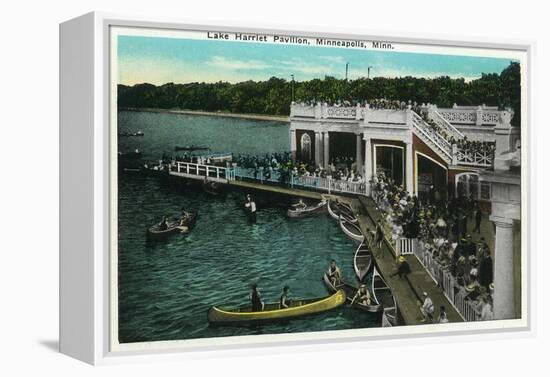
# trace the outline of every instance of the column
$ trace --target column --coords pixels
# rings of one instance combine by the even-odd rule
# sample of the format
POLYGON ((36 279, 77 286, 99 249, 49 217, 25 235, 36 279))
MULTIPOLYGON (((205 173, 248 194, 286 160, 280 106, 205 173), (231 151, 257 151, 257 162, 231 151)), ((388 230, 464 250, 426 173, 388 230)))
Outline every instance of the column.
POLYGON ((322 144, 322 136, 320 131, 316 131, 315 134, 315 145, 314 143, 315 151, 315 166, 316 168, 322 165, 322 157, 321 153, 322 149, 321 142, 322 144))
POLYGON ((356 162, 357 170, 360 174, 364 175, 360 172, 362 171, 363 163, 362 158, 363 154, 362 147, 362 135, 363 134, 360 133, 356 134, 356 162))
POLYGON ((291 155, 293 162, 296 161, 296 131, 295 129, 291 129, 290 132, 290 145, 291 155))
POLYGON ((493 221, 496 227, 495 242, 494 277, 493 310, 495 319, 510 319, 515 318, 515 304, 513 264, 513 220, 501 217, 491 216, 491 221, 493 221))
POLYGON ((371 139, 365 136, 364 135, 365 145, 365 149, 364 168, 365 172, 364 173, 366 183, 367 191, 367 195, 370 195, 370 185, 369 181, 371 180, 373 172, 373 166, 374 162, 372 156, 372 150, 371 139))
POLYGON ((330 165, 329 154, 329 133, 330 132, 326 131, 324 133, 323 131, 324 139, 324 165, 325 169, 328 169, 329 163, 330 165))
POLYGON ((406 171, 406 175, 405 179, 407 192, 412 195, 414 194, 414 179, 413 175, 414 169, 414 161, 413 146, 411 141, 406 144, 406 159, 405 163, 406 171))

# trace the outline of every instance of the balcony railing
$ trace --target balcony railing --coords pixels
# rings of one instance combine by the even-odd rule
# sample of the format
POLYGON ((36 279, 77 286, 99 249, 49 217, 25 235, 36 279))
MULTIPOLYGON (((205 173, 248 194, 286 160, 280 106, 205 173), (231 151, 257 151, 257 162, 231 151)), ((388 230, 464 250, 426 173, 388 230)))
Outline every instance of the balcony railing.
POLYGON ((494 160, 494 151, 484 151, 466 150, 459 148, 455 145, 453 148, 453 164, 458 165, 472 166, 479 167, 492 167, 494 160))

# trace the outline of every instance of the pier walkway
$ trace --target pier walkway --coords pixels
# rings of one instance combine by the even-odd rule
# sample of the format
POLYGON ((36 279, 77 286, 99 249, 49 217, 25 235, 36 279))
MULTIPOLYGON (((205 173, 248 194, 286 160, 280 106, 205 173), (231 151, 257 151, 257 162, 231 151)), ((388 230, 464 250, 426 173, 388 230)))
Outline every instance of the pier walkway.
MULTIPOLYGON (((170 167, 169 175, 189 179, 215 181, 238 189, 263 191, 278 194, 302 197, 310 199, 319 200, 325 195, 337 195, 339 200, 351 204, 358 218, 360 227, 365 235, 369 235, 369 230, 374 230, 376 222, 380 219, 381 215, 373 200, 365 195, 364 185, 347 182, 332 181, 325 178, 303 177, 299 179, 291 179, 291 183, 285 186, 280 183, 278 175, 267 179, 258 177, 243 169, 235 169, 235 167, 222 167, 210 165, 202 165, 186 162, 178 162, 170 167)), ((403 324, 408 325, 414 325, 423 324, 420 309, 423 292, 427 292, 435 306, 434 319, 439 316, 441 306, 445 307, 450 322, 462 322, 464 319, 446 297, 442 290, 424 267, 414 255, 404 255, 411 269, 411 273, 405 277, 391 276, 395 269, 395 249, 386 238, 380 251, 372 245, 372 249, 377 267, 395 296, 403 324)))
MULTIPOLYGON (((373 244, 372 248, 377 267, 392 290, 396 299, 404 324, 408 325, 421 324, 422 316, 420 309, 423 292, 427 292, 434 304, 435 309, 434 316, 435 320, 439 315, 440 307, 444 306, 450 322, 460 322, 465 321, 455 308, 448 300, 431 276, 414 255, 404 255, 411 269, 411 273, 405 277, 391 276, 395 269, 395 250, 389 241, 385 238, 381 250, 377 250, 373 244)), ((360 226, 365 234, 369 234, 367 230, 374 230, 377 222, 381 215, 372 199, 364 195, 355 199, 348 199, 357 213, 360 226)))

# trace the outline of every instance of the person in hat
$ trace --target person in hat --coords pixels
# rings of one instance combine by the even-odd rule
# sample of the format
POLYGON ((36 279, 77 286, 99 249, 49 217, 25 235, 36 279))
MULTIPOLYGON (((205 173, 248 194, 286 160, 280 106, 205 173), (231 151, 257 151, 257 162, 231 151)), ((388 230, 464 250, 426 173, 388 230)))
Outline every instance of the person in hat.
POLYGON ((380 219, 377 221, 376 230, 375 245, 379 248, 383 247, 382 246, 382 242, 384 238, 384 235, 383 226, 380 219))
POLYGON ((256 204, 252 199, 251 195, 247 194, 246 200, 245 207, 248 211, 249 217, 249 221, 252 223, 256 223, 256 204))
POLYGON ((330 264, 328 269, 327 274, 331 283, 335 286, 339 285, 341 282, 341 275, 342 277, 341 271, 337 265, 336 266, 336 261, 333 259, 330 264))
POLYGON ((490 288, 490 286, 493 282, 493 260, 490 254, 488 247, 482 249, 482 254, 480 259, 479 272, 479 282, 482 287, 490 288))
POLYGON ((473 231, 477 233, 480 233, 480 229, 482 217, 482 211, 480 205, 479 207, 479 203, 476 204, 475 215, 475 226, 473 231))
POLYGON ((405 277, 411 272, 410 267, 406 259, 403 255, 400 255, 397 260, 397 264, 395 272, 390 276, 392 277, 396 275, 398 275, 401 279, 404 275, 405 277))
POLYGON ((160 224, 159 225, 159 229, 160 231, 164 231, 168 229, 167 216, 163 216, 163 218, 160 224))
POLYGON ((490 295, 483 295, 481 299, 481 309, 480 318, 482 321, 493 320, 494 318, 493 308, 492 301, 490 295))
POLYGON ((447 323, 449 322, 446 311, 445 306, 440 306, 440 312, 439 316, 437 320, 438 323, 447 323))
POLYGON ((352 306, 355 302, 358 302, 364 305, 371 305, 372 301, 372 299, 370 293, 367 288, 365 284, 361 284, 358 289, 351 302, 348 306, 352 306))
POLYGON ((282 309, 291 307, 290 306, 289 289, 290 289, 289 286, 284 286, 282 295, 280 297, 280 301, 279 301, 281 310, 282 309))
POLYGON ((433 321, 434 307, 433 301, 432 301, 427 292, 423 292, 423 300, 424 300, 421 307, 421 312, 423 316, 423 318, 421 322, 433 321))
POLYGON ((257 284, 256 283, 252 284, 251 289, 249 296, 252 306, 252 311, 262 311, 264 308, 264 303, 261 298, 261 296, 257 288, 257 284))
POLYGON ((477 255, 476 254, 476 246, 472 239, 472 238, 470 234, 469 233, 466 237, 465 251, 465 255, 468 257, 477 255))

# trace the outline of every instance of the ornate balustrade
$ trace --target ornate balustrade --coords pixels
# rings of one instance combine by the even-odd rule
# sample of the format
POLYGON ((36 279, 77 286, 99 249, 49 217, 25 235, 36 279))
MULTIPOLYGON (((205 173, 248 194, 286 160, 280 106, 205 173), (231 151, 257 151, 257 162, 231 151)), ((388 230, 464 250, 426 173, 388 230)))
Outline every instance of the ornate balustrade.
POLYGON ((500 111, 495 107, 488 107, 484 106, 474 107, 465 107, 455 106, 452 108, 437 108, 437 111, 444 120, 452 124, 454 124, 484 126, 496 126, 501 120, 501 115, 502 111, 500 111))
POLYGON ((492 167, 494 160, 494 151, 483 151, 467 150, 456 147, 458 146, 453 146, 453 164, 480 167, 492 167))

